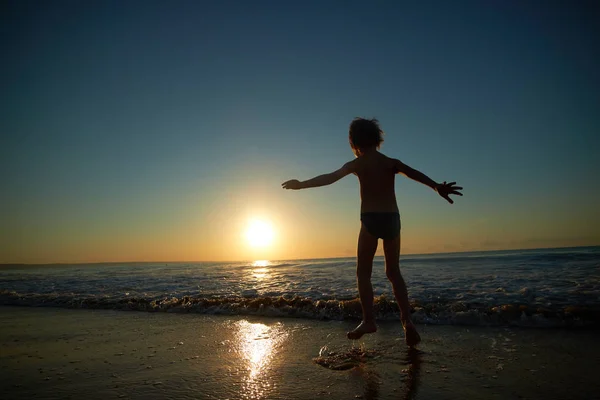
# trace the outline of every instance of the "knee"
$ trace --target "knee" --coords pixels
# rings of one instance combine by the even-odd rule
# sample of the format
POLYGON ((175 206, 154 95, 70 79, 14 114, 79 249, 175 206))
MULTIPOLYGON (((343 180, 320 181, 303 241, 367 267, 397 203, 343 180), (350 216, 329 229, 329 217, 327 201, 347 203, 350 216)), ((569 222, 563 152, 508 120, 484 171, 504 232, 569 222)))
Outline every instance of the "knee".
POLYGON ((398 267, 395 267, 387 268, 387 266, 385 272, 388 279, 389 280, 393 282, 393 281, 402 280, 402 276, 398 267))
POLYGON ((359 264, 358 263, 356 272, 357 278, 361 279, 365 279, 366 278, 370 279, 372 271, 372 267, 368 265, 363 265, 359 264))

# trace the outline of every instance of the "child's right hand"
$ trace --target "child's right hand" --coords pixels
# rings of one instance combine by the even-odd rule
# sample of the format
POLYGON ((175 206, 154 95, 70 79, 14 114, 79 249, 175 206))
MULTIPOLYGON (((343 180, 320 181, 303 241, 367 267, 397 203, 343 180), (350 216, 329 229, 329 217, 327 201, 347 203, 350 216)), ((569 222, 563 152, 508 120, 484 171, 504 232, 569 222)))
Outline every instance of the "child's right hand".
POLYGON ((282 186, 283 189, 287 189, 298 190, 302 188, 301 184, 298 180, 292 179, 294 180, 289 180, 283 183, 282 186))
POLYGON ((447 200, 451 204, 453 204, 453 200, 449 198, 449 194, 463 196, 460 192, 463 188, 458 186, 455 186, 456 182, 446 183, 445 181, 441 184, 437 184, 435 187, 436 192, 442 197, 447 200))

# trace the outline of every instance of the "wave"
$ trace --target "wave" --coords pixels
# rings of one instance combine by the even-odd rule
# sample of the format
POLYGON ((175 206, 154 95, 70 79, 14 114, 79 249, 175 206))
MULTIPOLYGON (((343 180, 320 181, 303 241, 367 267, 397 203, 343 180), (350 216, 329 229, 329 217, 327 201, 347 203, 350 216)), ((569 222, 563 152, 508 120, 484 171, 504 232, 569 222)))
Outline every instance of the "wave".
POLYGON ((517 260, 534 263, 539 262, 554 262, 558 263, 572 261, 597 261, 600 254, 599 247, 582 247, 578 248, 523 250, 513 250, 491 251, 472 252, 442 253, 423 255, 405 255, 401 256, 401 261, 406 262, 434 263, 461 262, 479 260, 485 260, 486 263, 493 262, 501 264, 505 264, 513 262, 517 260))
MULTIPOLYGON (((271 317, 287 317, 326 320, 356 320, 362 318, 359 299, 341 299, 319 300, 297 296, 265 297, 252 296, 240 297, 235 296, 210 298, 194 296, 155 298, 131 297, 97 297, 58 293, 47 294, 35 293, 18 293, 14 291, 0 290, 0 304, 13 306, 52 307, 87 309, 105 309, 152 312, 193 313, 223 315, 255 315, 271 317)), ((567 328, 600 327, 600 306, 582 306, 578 305, 547 307, 525 304, 487 304, 437 300, 426 303, 411 301, 412 318, 415 323, 445 325, 541 327, 562 327, 567 328)), ((396 302, 384 296, 375 297, 374 305, 376 318, 381 321, 397 321, 399 317, 399 310, 396 302)))

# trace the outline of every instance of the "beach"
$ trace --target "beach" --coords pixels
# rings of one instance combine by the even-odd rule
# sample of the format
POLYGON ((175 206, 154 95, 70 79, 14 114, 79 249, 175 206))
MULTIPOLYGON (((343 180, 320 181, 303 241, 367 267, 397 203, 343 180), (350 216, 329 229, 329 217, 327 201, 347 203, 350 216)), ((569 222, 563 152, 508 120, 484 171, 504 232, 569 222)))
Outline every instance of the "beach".
POLYGON ((2 349, 0 368, 3 377, 1 387, 4 399, 120 398, 131 399, 312 399, 319 398, 348 399, 352 398, 375 399, 409 398, 420 399, 488 399, 584 399, 597 398, 600 388, 595 372, 600 356, 596 330, 532 329, 472 326, 418 325, 423 340, 418 351, 411 351, 404 345, 400 323, 380 322, 378 332, 355 342, 348 341, 344 334, 356 322, 246 316, 132 312, 109 310, 78 310, 51 308, 2 306, 0 310, 2 349))
POLYGON ((3 0, 1 10, 2 86, 0 232, 0 400, 59 399, 90 400, 129 399, 273 400, 494 399, 600 399, 600 185, 593 184, 600 169, 600 74, 600 1, 581 1, 345 2, 271 1, 59 1, 3 0))

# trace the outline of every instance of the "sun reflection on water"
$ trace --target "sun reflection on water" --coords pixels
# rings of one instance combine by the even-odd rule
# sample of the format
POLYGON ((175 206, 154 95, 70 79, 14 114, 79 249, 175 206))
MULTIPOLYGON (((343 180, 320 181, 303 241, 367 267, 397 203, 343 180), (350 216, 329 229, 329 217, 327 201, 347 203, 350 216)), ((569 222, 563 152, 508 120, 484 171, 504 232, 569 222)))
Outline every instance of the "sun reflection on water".
POLYGON ((266 267, 270 265, 270 261, 266 260, 257 260, 253 262, 253 266, 256 267, 266 267))
POLYGON ((270 326, 260 323, 252 323, 246 320, 241 320, 236 323, 238 344, 240 353, 247 366, 248 372, 248 376, 244 383, 245 389, 245 398, 258 399, 265 397, 272 388, 268 378, 269 376, 268 372, 279 348, 283 342, 287 337, 287 332, 283 330, 281 324, 275 324, 270 326))
POLYGON ((267 260, 258 260, 253 262, 252 266, 254 267, 252 270, 252 274, 255 278, 259 280, 263 280, 269 277, 269 273, 270 269, 266 267, 270 266, 270 262, 267 260))

